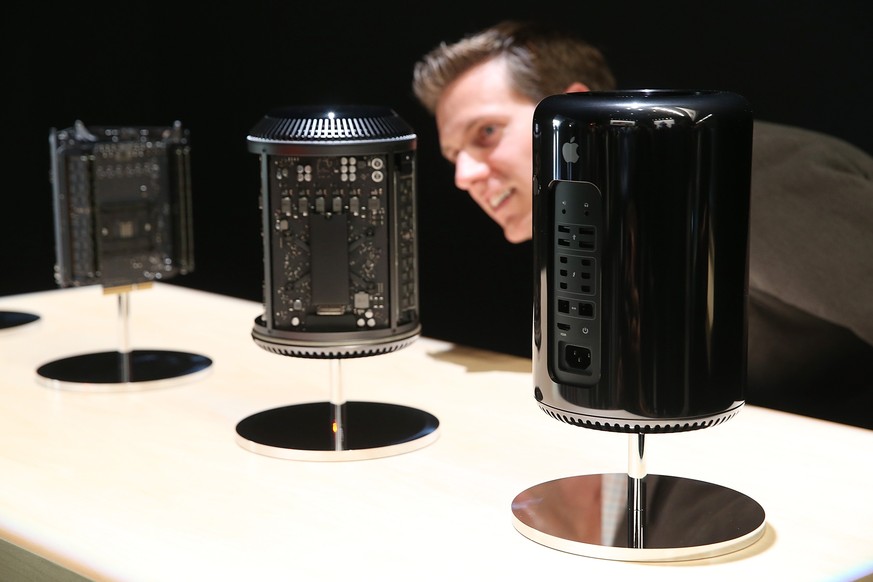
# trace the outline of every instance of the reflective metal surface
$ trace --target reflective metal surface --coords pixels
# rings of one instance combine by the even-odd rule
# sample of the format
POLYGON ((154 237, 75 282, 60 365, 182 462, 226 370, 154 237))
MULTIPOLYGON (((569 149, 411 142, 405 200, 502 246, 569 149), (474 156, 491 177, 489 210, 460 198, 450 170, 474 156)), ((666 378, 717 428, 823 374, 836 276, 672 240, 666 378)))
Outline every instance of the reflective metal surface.
POLYGON ((401 454, 425 447, 437 439, 439 423, 436 417, 424 411, 400 405, 372 402, 350 401, 338 404, 325 401, 288 406, 259 412, 240 421, 236 428, 238 444, 249 451, 268 456, 286 459, 312 461, 345 461, 373 459, 401 454))
POLYGON ((34 323, 40 320, 39 315, 24 312, 4 311, 0 311, 0 332, 11 329, 34 323))
POLYGON ((134 391, 165 387, 194 379, 211 370, 212 360, 205 356, 183 352, 156 350, 135 350, 128 352, 102 352, 77 355, 49 362, 37 368, 38 379, 41 384, 51 388, 75 391, 108 392, 134 391))
POLYGON ((696 559, 721 555, 744 548, 758 540, 765 531, 765 512, 759 504, 744 494, 718 485, 691 479, 661 475, 647 475, 643 480, 643 512, 635 510, 631 501, 636 493, 629 484, 633 481, 626 473, 573 476, 540 484, 521 492, 512 502, 513 524, 519 532, 533 541, 560 551, 592 557, 626 561, 672 561, 696 559))

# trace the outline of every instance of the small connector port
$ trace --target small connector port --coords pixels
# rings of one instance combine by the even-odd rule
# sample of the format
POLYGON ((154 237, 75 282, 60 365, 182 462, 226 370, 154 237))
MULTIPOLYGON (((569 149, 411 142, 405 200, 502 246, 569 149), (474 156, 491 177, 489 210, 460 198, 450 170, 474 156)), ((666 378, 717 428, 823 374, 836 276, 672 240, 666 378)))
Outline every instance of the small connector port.
POLYGON ((596 229, 592 226, 584 226, 578 228, 578 247, 583 250, 592 251, 595 249, 596 235, 596 229))

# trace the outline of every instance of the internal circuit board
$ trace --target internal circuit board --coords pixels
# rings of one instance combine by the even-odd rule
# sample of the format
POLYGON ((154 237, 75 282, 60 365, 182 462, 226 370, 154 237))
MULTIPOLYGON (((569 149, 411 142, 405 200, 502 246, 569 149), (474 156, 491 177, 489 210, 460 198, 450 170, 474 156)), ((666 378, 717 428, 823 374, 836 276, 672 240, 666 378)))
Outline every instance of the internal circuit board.
POLYGON ((110 287, 170 278, 193 269, 193 247, 188 135, 180 126, 140 128, 126 127, 86 127, 78 121, 73 128, 52 132, 50 137, 57 255, 56 280, 60 286, 99 284, 110 287))
POLYGON ((270 230, 271 269, 268 275, 274 328, 292 331, 328 332, 387 328, 392 325, 392 311, 396 311, 402 323, 404 313, 416 307, 416 294, 413 173, 411 155, 319 156, 318 157, 273 156, 269 158, 270 202, 269 223, 263 227, 270 230))

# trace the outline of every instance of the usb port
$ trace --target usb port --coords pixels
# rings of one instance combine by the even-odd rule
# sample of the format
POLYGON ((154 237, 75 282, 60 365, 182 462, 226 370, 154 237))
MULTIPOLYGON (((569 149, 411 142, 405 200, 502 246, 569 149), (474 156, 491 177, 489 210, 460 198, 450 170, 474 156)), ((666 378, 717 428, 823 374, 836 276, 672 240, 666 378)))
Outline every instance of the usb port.
POLYGON ((595 249, 596 237, 596 231, 594 226, 582 226, 578 228, 578 247, 583 250, 592 251, 595 249))

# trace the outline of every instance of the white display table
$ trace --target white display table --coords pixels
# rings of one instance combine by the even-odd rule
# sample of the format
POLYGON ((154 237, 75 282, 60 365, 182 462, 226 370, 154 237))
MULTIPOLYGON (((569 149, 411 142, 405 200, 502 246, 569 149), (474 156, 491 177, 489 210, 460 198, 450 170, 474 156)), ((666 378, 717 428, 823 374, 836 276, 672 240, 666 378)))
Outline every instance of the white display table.
POLYGON ((763 538, 744 550, 716 558, 654 564, 588 558, 540 546, 513 529, 510 505, 516 494, 537 483, 576 474, 623 472, 627 467, 627 436, 575 427, 556 421, 539 410, 534 400, 529 361, 421 337, 407 348, 385 355, 343 361, 347 399, 396 403, 428 411, 439 419, 439 437, 425 448, 374 460, 319 462, 273 458, 248 451, 236 443, 235 424, 252 413, 289 404, 319 401, 327 398, 329 361, 276 356, 257 347, 249 336, 254 319, 262 310, 261 304, 163 284, 130 295, 131 347, 199 352, 214 361, 208 373, 151 389, 109 393, 56 389, 39 384, 35 370, 45 362, 70 355, 115 349, 116 301, 97 287, 58 290, 0 298, 0 309, 38 313, 40 322, 0 336, 0 540, 0 579, 78 579, 139 581, 302 580, 689 580, 854 580, 873 571, 873 431, 748 406, 727 423, 695 432, 651 436, 647 441, 650 473, 688 477, 727 486, 755 498, 766 510, 767 526, 763 538))

